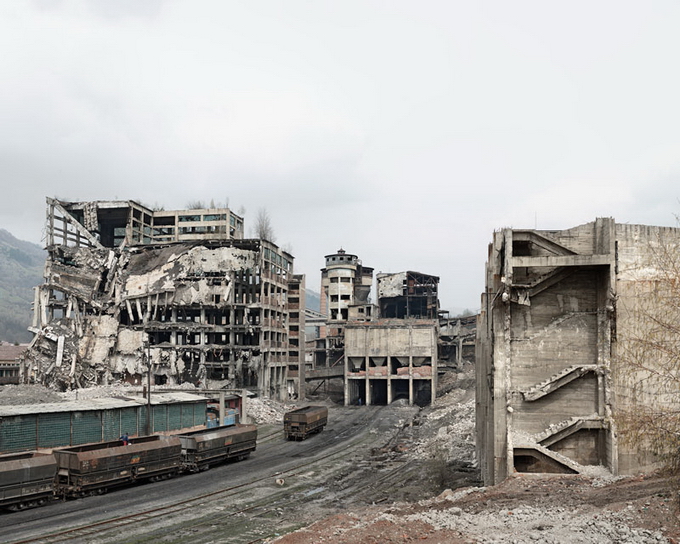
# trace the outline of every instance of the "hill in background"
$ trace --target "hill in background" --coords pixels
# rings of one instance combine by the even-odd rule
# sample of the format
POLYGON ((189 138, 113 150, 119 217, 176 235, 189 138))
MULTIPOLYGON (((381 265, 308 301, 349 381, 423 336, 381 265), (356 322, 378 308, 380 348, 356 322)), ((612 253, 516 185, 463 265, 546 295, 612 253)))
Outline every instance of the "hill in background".
MULTIPOLYGON (((30 326, 32 319, 32 305, 34 298, 34 287, 43 283, 43 275, 46 252, 36 244, 19 240, 6 230, 0 228, 0 341, 15 343, 29 342, 33 335, 26 329, 30 326)), ((308 289, 306 293, 306 306, 319 312, 320 302, 320 294, 308 289)))
POLYGON ((32 320, 32 305, 34 298, 34 287, 40 285, 43 281, 43 274, 46 252, 38 245, 16 239, 13 235, 4 229, 0 229, 0 340, 15 343, 23 343, 31 340, 32 335, 27 329, 32 320))
POLYGON ((320 312, 320 294, 310 289, 305 289, 305 302, 306 308, 320 312))

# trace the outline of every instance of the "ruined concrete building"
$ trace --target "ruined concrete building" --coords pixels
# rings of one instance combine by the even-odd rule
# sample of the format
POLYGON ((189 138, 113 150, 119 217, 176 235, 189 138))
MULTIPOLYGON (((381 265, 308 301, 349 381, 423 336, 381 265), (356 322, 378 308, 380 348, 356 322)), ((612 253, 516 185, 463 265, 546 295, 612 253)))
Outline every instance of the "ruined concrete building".
POLYGON ((413 404, 425 405, 434 402, 436 395, 438 349, 438 313, 439 309, 438 290, 439 277, 409 271, 396 273, 382 273, 377 275, 379 319, 370 321, 350 321, 345 327, 345 404, 389 404, 395 400, 402 398, 413 404))
POLYGON ((254 389, 265 395, 286 398, 295 394, 296 382, 288 380, 288 364, 297 365, 304 360, 298 331, 304 331, 304 312, 300 311, 300 292, 304 290, 304 276, 293 276, 293 257, 267 240, 243 239, 243 219, 226 208, 171 211, 155 211, 133 201, 64 202, 48 198, 47 206, 45 283, 36 289, 33 328, 35 336, 25 358, 26 380, 44 383, 59 389, 90 386, 118 380, 139 383, 146 374, 149 363, 156 384, 189 382, 204 385, 210 380, 219 380, 224 387, 254 389), (295 297, 289 299, 291 284, 295 297), (297 341, 290 342, 291 330, 297 341))
POLYGON ((345 328, 345 405, 360 404, 364 405, 389 404, 398 399, 405 399, 410 404, 426 405, 435 402, 437 377, 437 321, 429 319, 382 319, 370 322, 360 322, 348 323, 345 328))
MULTIPOLYGON (((653 467, 654 458, 642 454, 626 440, 620 425, 624 413, 650 405, 658 398, 677 403, 677 381, 675 394, 665 397, 641 378, 641 370, 631 370, 629 356, 646 357, 644 350, 629 349, 651 323, 640 317, 643 306, 652 311, 665 303, 654 295, 673 285, 664 278, 658 258, 670 240, 677 254, 680 230, 615 223, 613 219, 603 218, 571 229, 559 231, 505 229, 495 233, 489 250, 481 312, 477 328, 477 449, 484 483, 492 485, 517 472, 583 473, 601 464, 615 474, 628 474, 653 467), (637 385, 631 386, 631 375, 637 385)), ((655 360, 645 362, 653 368, 655 360)))
POLYGON ((378 298, 381 318, 396 318, 401 319, 408 318, 437 319, 439 311, 438 288, 439 277, 411 271, 392 274, 377 274, 378 298))
POLYGON ((326 267, 321 270, 321 286, 320 313, 326 316, 326 324, 320 328, 320 340, 316 349, 315 362, 316 366, 334 366, 342 362, 344 346, 344 326, 350 320, 371 320, 375 308, 370 303, 369 297, 373 279, 373 268, 364 266, 359 258, 355 255, 349 254, 341 248, 336 253, 325 256, 326 267))
POLYGON ((455 317, 451 317, 440 315, 439 323, 438 356, 440 370, 446 368, 459 370, 463 368, 464 364, 474 364, 476 355, 476 337, 477 315, 466 315, 455 317))

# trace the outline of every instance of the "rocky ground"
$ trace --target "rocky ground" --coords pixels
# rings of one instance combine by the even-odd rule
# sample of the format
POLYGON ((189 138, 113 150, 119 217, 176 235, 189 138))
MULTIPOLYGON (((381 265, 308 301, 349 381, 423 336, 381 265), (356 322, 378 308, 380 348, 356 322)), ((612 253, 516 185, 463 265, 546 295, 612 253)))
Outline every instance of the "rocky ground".
MULTIPOLYGON (((615 478, 603 470, 595 471, 593 477, 573 476, 542 477, 525 475, 510 478, 499 486, 485 487, 477 480, 474 447, 474 383, 469 371, 442 379, 442 395, 435 406, 423 409, 395 443, 385 448, 394 459, 400 456, 427 461, 423 466, 427 472, 417 484, 422 498, 405 502, 398 492, 391 496, 398 502, 367 505, 358 503, 295 532, 271 541, 277 544, 356 544, 421 542, 425 544, 501 543, 505 544, 546 543, 615 543, 619 544, 680 543, 677 493, 662 475, 615 478)), ((413 481, 403 484, 415 487, 413 481)))
MULTIPOLYGON (((603 471, 594 471, 592 476, 516 476, 495 487, 482 487, 476 467, 474 437, 474 383, 470 369, 466 372, 446 376, 440 382, 440 395, 435 406, 427 407, 400 423, 400 431, 393 437, 376 437, 376 446, 366 458, 358 459, 354 466, 333 475, 322 485, 329 495, 342 496, 342 500, 309 502, 301 515, 303 529, 266 541, 279 544, 354 544, 411 542, 460 544, 465 543, 617 543, 621 544, 680 543, 677 488, 662 475, 615 478, 603 471), (372 474, 373 482, 368 491, 347 494, 353 489, 360 489, 368 474, 372 474), (381 487, 382 473, 394 479, 381 487)), ((60 394, 40 387, 6 386, 0 390, 0 404, 23 402, 41 403, 69 399, 73 393, 60 394)), ((284 405, 267 399, 251 398, 248 405, 249 414, 259 425, 280 424, 285 411, 295 408, 294 404, 284 405)), ((111 387, 78 391, 78 398, 126 394, 127 390, 111 387)))

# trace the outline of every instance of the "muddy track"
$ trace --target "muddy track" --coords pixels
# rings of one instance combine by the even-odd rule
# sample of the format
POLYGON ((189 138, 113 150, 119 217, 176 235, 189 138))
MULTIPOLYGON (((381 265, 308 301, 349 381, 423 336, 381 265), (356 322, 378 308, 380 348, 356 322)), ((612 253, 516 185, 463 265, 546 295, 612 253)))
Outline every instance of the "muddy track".
POLYGON ((262 441, 249 460, 238 463, 230 463, 216 467, 206 472, 157 483, 124 488, 104 496, 57 503, 36 510, 3 515, 0 536, 2 542, 32 541, 135 542, 172 542, 193 541, 250 542, 281 530, 295 528, 301 523, 297 510, 314 498, 330 475, 356 462, 360 455, 369 454, 371 449, 385 440, 385 433, 396 432, 404 417, 411 417, 417 409, 402 410, 387 407, 339 408, 331 410, 332 417, 326 431, 301 442, 287 442, 275 427, 262 431, 262 441), (280 487, 275 482, 278 477, 286 482, 280 487), (226 524, 229 534, 224 534, 226 524), (284 509, 289 513, 282 517, 284 509))

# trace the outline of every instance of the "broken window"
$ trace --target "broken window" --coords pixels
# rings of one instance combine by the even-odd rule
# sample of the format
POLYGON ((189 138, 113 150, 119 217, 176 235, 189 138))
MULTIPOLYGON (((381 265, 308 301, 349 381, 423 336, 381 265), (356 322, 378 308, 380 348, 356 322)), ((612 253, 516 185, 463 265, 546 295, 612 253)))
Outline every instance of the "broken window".
POLYGON ((199 215, 180 215, 178 218, 179 222, 197 222, 201 220, 201 216, 199 215))

